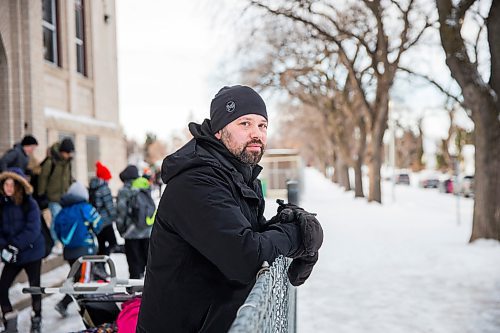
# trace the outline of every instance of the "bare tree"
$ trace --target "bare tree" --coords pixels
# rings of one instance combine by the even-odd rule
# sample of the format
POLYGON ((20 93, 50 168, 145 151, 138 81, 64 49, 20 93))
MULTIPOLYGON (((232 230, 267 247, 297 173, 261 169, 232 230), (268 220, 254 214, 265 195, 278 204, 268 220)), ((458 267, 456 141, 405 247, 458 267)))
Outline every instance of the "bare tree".
POLYGON ((470 112, 475 128, 475 196, 473 222, 473 228, 470 241, 480 238, 490 238, 500 240, 500 102, 498 97, 500 93, 500 1, 492 1, 486 17, 482 16, 481 6, 485 2, 473 0, 436 0, 439 17, 441 42, 446 55, 446 61, 452 76, 460 86, 463 94, 464 104, 470 112), (488 83, 481 75, 479 57, 479 43, 482 33, 487 33, 487 42, 490 55, 489 77, 488 83), (468 49, 466 39, 462 34, 462 28, 468 16, 480 21, 480 27, 474 44, 468 49))
POLYGON ((402 55, 416 43, 430 24, 424 14, 423 20, 413 20, 414 12, 418 11, 417 0, 397 1, 367 0, 338 2, 325 0, 321 1, 313 0, 289 1, 249 0, 251 5, 265 10, 268 14, 286 18, 308 32, 302 37, 310 43, 319 40, 323 42, 327 51, 335 54, 344 72, 349 78, 351 88, 350 92, 359 105, 357 109, 363 114, 364 128, 367 146, 369 174, 369 191, 368 200, 381 202, 380 173, 382 158, 383 136, 387 126, 389 91, 393 84, 402 55), (387 24, 387 17, 394 18, 394 24, 387 24))

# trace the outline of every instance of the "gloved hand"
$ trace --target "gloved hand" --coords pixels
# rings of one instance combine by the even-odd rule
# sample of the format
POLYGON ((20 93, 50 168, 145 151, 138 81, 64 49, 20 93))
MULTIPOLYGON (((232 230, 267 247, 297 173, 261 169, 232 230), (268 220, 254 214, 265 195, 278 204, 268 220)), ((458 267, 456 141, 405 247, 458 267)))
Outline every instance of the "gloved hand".
POLYGON ((12 245, 9 245, 3 249, 1 255, 2 258, 5 262, 10 263, 15 263, 17 260, 17 256, 19 252, 18 248, 12 245))
POLYGON ((266 225, 276 224, 277 223, 290 223, 297 219, 296 212, 304 211, 304 209, 294 204, 289 203, 285 204, 283 200, 277 198, 276 202, 278 203, 277 214, 268 221, 266 225))
POLYGON ((323 242, 323 231, 321 226, 318 220, 316 219, 315 215, 304 211, 302 212, 297 212, 297 218, 301 233, 305 254, 307 256, 312 256, 316 254, 320 248, 323 242))
POLYGON ((294 286, 299 286, 303 284, 307 279, 310 275, 312 271, 314 266, 318 260, 318 251, 312 256, 306 256, 295 258, 290 265, 288 269, 287 274, 291 284, 294 286))

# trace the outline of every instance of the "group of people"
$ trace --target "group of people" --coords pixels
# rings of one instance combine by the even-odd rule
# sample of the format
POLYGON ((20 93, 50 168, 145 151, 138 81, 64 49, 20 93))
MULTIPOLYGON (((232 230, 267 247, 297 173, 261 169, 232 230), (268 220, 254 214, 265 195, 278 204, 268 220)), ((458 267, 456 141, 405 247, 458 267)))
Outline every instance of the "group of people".
MULTIPOLYGON (((46 222, 42 211, 48 209, 49 213, 50 235, 56 244, 56 248, 62 246, 62 255, 71 266, 80 256, 93 254, 108 255, 119 248, 113 225, 114 224, 125 240, 125 252, 129 268, 130 278, 143 278, 146 265, 149 239, 156 209, 150 191, 149 181, 139 175, 138 167, 129 164, 119 175, 124 184, 119 191, 115 202, 108 183, 112 176, 108 168, 99 161, 96 162, 95 177, 91 178, 87 187, 72 177, 71 162, 75 149, 72 138, 65 138, 51 146, 47 157, 40 163, 29 162, 39 142, 32 136, 27 134, 22 140, 0 158, 0 243, 1 259, 4 264, 0 278, 0 305, 5 332, 17 332, 17 314, 9 300, 9 290, 18 274, 23 270, 27 273, 30 286, 40 286, 41 268, 42 259, 48 254, 41 225, 46 222)), ((107 273, 104 265, 84 265, 75 277, 75 281, 91 277, 95 279, 107 279, 107 273)), ((31 332, 41 332, 41 296, 33 294, 32 302, 31 332)), ((67 295, 54 307, 64 318, 72 298, 67 295)))

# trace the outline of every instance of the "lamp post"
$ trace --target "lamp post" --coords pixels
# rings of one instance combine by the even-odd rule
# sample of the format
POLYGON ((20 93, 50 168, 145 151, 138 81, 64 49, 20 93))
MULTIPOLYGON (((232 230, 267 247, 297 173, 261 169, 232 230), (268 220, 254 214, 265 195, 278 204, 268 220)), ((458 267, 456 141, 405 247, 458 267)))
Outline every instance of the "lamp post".
POLYGON ((396 201, 395 193, 396 173, 396 156, 395 158, 396 152, 395 148, 396 144, 396 138, 395 119, 392 108, 392 103, 393 102, 389 101, 388 108, 388 125, 390 134, 389 149, 389 156, 390 162, 392 169, 392 193, 391 191, 392 198, 392 202, 396 201))
POLYGON ((457 224, 459 227, 461 223, 460 218, 460 190, 459 169, 459 156, 457 155, 453 155, 451 156, 452 160, 454 169, 455 181, 453 185, 453 193, 456 197, 456 212, 457 224))

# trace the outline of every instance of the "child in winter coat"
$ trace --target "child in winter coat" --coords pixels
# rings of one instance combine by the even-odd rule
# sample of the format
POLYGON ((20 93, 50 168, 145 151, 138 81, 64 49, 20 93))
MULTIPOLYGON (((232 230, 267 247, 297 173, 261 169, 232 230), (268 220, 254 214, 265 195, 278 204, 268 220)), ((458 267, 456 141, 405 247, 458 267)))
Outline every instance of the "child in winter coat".
MULTIPOLYGON (((41 268, 41 260, 45 251, 45 242, 41 230, 40 212, 37 204, 31 196, 33 190, 21 169, 17 168, 9 168, 0 174, 0 248, 2 260, 5 264, 0 277, 0 304, 3 316, 5 332, 17 332, 17 313, 13 311, 9 298, 9 289, 18 273, 24 270, 28 277, 30 286, 40 286, 41 268)), ((41 295, 32 295, 32 307, 34 315, 31 319, 31 332, 40 332, 41 326, 41 295)))
MULTIPOLYGON (((100 232, 102 224, 101 217, 95 208, 88 202, 89 198, 88 192, 84 185, 79 182, 74 182, 69 188, 66 194, 62 195, 61 202, 62 209, 56 217, 54 224, 54 229, 58 238, 63 243, 63 257, 72 266, 80 256, 97 254, 97 246, 95 240, 96 235, 100 232)), ((65 318, 67 314, 67 308, 73 299, 67 294, 59 303, 57 303, 55 309, 65 318)), ((75 275, 75 281, 80 280, 82 273, 86 278, 90 273, 90 266, 82 266, 82 271, 75 275)))
POLYGON ((102 219, 102 231, 97 235, 98 243, 98 255, 110 255, 112 249, 116 247, 117 242, 113 227, 113 223, 116 218, 116 208, 114 204, 112 195, 109 187, 108 182, 112 177, 109 169, 98 161, 96 163, 96 177, 91 178, 89 185, 89 202, 96 208, 102 219))
MULTIPOLYGON (((132 165, 128 165, 120 174, 120 179, 124 182, 124 186, 119 190, 117 198, 117 209, 118 213, 117 222, 117 226, 119 231, 125 240, 125 252, 129 269, 129 278, 134 279, 143 278, 147 260, 149 245, 149 240, 151 233, 152 225, 143 224, 138 226, 137 217, 133 214, 141 209, 133 209, 134 203, 141 204, 142 200, 134 200, 141 190, 146 198, 148 195, 152 202, 149 183, 147 179, 138 175, 138 169, 132 165)), ((149 212, 151 215, 155 212, 153 206, 153 213, 149 212)), ((147 208, 145 207, 136 207, 139 208, 147 208)))

